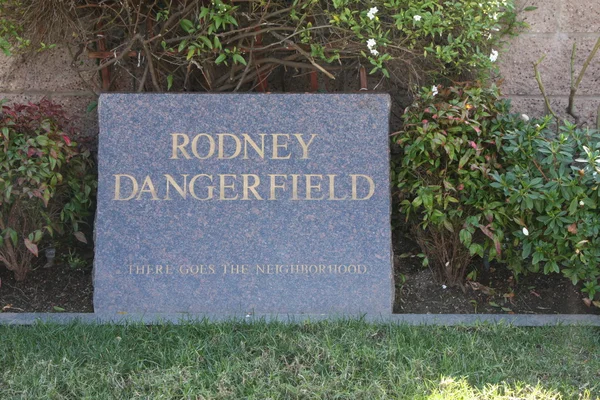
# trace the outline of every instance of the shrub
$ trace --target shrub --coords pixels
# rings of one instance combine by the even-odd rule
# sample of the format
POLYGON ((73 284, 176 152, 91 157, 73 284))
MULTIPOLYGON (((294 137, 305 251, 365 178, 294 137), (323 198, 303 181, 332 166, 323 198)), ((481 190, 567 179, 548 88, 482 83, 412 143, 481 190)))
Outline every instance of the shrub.
POLYGON ((32 256, 38 256, 38 246, 45 237, 71 230, 79 240, 85 241, 85 236, 79 231, 79 224, 89 212, 96 183, 92 168, 89 152, 81 149, 73 139, 73 131, 70 127, 70 122, 61 106, 44 100, 38 103, 20 104, 2 107, 0 123, 0 142, 4 149, 0 156, 0 260, 8 269, 13 271, 17 280, 23 280, 31 267, 32 256))
POLYGON ((507 103, 500 101, 497 88, 465 85, 446 88, 438 86, 423 90, 416 100, 405 112, 403 130, 394 135, 394 140, 402 149, 401 159, 393 167, 392 179, 398 188, 400 210, 411 227, 425 256, 425 263, 430 263, 440 279, 451 285, 461 284, 468 264, 473 255, 485 256, 491 259, 500 255, 506 217, 504 201, 499 201, 499 195, 488 189, 492 174, 501 167, 498 161, 498 139, 494 120, 497 116, 507 112, 507 103))
POLYGON ((372 73, 379 72, 404 85, 426 81, 435 76, 456 77, 463 74, 488 71, 501 45, 500 40, 503 33, 512 33, 517 28, 513 0, 470 1, 392 0, 305 0, 257 2, 241 2, 192 0, 148 2, 126 0, 109 5, 103 1, 53 0, 0 0, 0 47, 31 42, 30 48, 36 49, 58 40, 79 44, 82 49, 102 37, 107 38, 107 49, 113 55, 103 63, 130 69, 131 75, 137 77, 139 90, 161 91, 167 89, 192 91, 197 90, 224 91, 250 87, 277 67, 306 69, 319 71, 332 78, 341 70, 356 71, 359 65, 370 65, 372 73), (131 63, 126 61, 132 51, 137 53, 131 63))
POLYGON ((600 211, 600 135, 597 131, 580 129, 566 121, 561 124, 557 136, 552 118, 528 121, 528 117, 509 115, 496 121, 498 130, 502 131, 502 155, 505 161, 505 171, 491 173, 495 181, 490 185, 505 197, 507 213, 513 217, 507 221, 506 232, 512 232, 505 250, 504 257, 510 269, 517 274, 527 272, 562 273, 575 284, 584 281, 583 291, 591 299, 600 294, 600 211))

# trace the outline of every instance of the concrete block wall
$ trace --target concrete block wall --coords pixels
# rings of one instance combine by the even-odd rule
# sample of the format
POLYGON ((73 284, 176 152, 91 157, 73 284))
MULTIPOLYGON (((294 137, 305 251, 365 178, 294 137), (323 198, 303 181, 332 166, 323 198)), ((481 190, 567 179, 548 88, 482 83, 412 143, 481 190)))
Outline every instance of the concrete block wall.
MULTIPOLYGON (((529 29, 512 40, 500 57, 500 67, 504 81, 501 87, 504 95, 512 99, 513 110, 534 116, 541 116, 547 113, 544 101, 535 78, 533 64, 543 56, 547 56, 539 67, 545 89, 554 111, 565 118, 570 88, 570 68, 572 48, 574 42, 577 46, 574 71, 578 74, 600 35, 600 0, 519 0, 517 6, 522 10, 526 7, 538 7, 535 11, 521 11, 520 18, 530 25, 529 29)), ((600 102, 600 51, 590 64, 577 92, 575 103, 580 122, 590 126, 595 126, 600 102)))
MULTIPOLYGON (((56 48, 51 50, 24 56, 8 57, 0 52, 0 99, 7 99, 11 102, 25 103, 38 101, 44 98, 52 100, 62 105, 75 119, 75 124, 84 136, 96 136, 98 131, 96 111, 87 112, 88 105, 98 98, 90 87, 89 78, 94 79, 98 74, 94 72, 80 73, 71 65, 72 58, 67 48, 56 48)), ((95 64, 86 60, 78 68, 93 68, 95 64)))
MULTIPOLYGON (((546 58, 539 68, 554 111, 564 116, 570 88, 570 61, 572 45, 576 42, 578 47, 575 68, 578 72, 600 34, 600 0, 517 0, 520 9, 530 6, 538 7, 535 11, 522 12, 520 17, 530 25, 530 29, 512 40, 499 57, 501 73, 504 78, 502 89, 504 95, 512 99, 514 111, 534 116, 546 115, 545 105, 535 80, 532 64, 545 54, 546 58)), ((97 98, 86 82, 92 75, 80 76, 71 65, 71 57, 64 47, 22 58, 8 58, 0 53, 0 98, 7 98, 12 101, 34 101, 45 97, 63 104, 70 112, 78 117, 77 124, 86 136, 97 135, 97 116, 95 112, 86 112, 87 105, 97 98)), ((576 100, 576 106, 582 122, 594 126, 600 103, 600 52, 589 67, 586 75, 580 86, 576 100)), ((86 60, 85 66, 93 67, 96 63, 86 60)), ((124 85, 118 85, 122 90, 124 85)))

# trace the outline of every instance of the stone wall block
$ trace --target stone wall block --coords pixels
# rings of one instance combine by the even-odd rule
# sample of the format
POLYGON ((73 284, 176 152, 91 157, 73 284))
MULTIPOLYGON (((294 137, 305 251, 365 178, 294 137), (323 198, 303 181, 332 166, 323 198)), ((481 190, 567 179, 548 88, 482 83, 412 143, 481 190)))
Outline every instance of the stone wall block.
POLYGON ((564 2, 563 0, 523 0, 517 1, 516 8, 518 13, 520 10, 519 19, 529 25, 527 32, 534 33, 554 33, 558 31, 560 12, 564 2), (532 11, 522 11, 527 7, 537 7, 537 9, 532 11))
MULTIPOLYGON (((96 78, 98 74, 94 71, 82 72, 81 77, 71 65, 73 59, 66 48, 62 47, 46 51, 20 56, 14 56, 11 64, 4 66, 0 63, 0 90, 9 91, 24 91, 28 90, 43 91, 85 91, 90 89, 86 82, 96 78)), ((95 62, 88 60, 83 53, 79 58, 76 68, 94 68, 95 62)))
POLYGON ((565 4, 559 18, 559 28, 561 32, 578 32, 587 33, 600 32, 600 0, 564 0, 565 4))
POLYGON ((74 127, 80 132, 81 136, 97 138, 98 133, 98 124, 97 107, 88 112, 87 110, 91 103, 97 101, 97 97, 94 95, 87 95, 83 94, 80 96, 69 96, 53 95, 49 98, 56 103, 62 105, 69 115, 74 118, 74 127))
MULTIPOLYGON (((584 98, 575 98, 575 111, 579 118, 578 124, 579 124, 585 127, 596 128, 596 123, 598 112, 598 108, 600 105, 600 97, 584 98)), ((576 121, 565 112, 568 105, 568 96, 565 97, 555 98, 551 99, 551 105, 556 114, 562 118, 567 119, 572 122, 576 121)))
MULTIPOLYGON (((574 35, 558 34, 549 36, 545 35, 525 34, 514 39, 505 53, 501 57, 501 73, 505 81, 503 88, 505 95, 535 95, 540 94, 532 65, 544 55, 547 55, 539 68, 547 95, 568 96, 570 89, 570 70, 571 56, 573 43, 577 43, 577 49, 575 63, 575 74, 580 71, 596 40, 592 37, 574 35)), ((578 90, 579 94, 590 95, 600 93, 600 56, 592 60, 578 90)))

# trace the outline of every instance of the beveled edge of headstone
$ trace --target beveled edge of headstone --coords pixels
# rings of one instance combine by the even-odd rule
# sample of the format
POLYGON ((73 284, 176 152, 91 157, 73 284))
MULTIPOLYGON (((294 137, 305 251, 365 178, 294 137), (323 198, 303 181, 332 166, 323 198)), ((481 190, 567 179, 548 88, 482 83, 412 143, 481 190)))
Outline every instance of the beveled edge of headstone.
POLYGON ((391 324, 417 326, 429 325, 442 326, 475 326, 484 324, 518 326, 525 327, 548 326, 600 326, 600 315, 574 314, 541 314, 537 315, 523 314, 504 315, 500 314, 402 314, 380 315, 369 314, 355 315, 302 314, 188 314, 175 313, 165 314, 107 314, 85 313, 0 313, 0 325, 33 325, 39 323, 45 323, 65 325, 70 323, 129 325, 141 324, 145 325, 206 323, 227 322, 250 323, 258 322, 301 323, 324 321, 361 321, 374 324, 391 324))

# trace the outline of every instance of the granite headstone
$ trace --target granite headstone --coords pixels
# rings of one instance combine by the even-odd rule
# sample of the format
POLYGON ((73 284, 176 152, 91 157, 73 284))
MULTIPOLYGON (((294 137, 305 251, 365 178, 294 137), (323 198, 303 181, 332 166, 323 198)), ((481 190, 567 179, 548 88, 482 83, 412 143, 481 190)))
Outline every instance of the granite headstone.
POLYGON ((240 95, 186 94, 102 94, 99 103, 100 130, 98 160, 99 177, 98 202, 95 229, 94 301, 95 313, 216 313, 236 315, 250 313, 287 314, 390 314, 393 300, 388 144, 389 96, 377 94, 255 94, 240 95))

